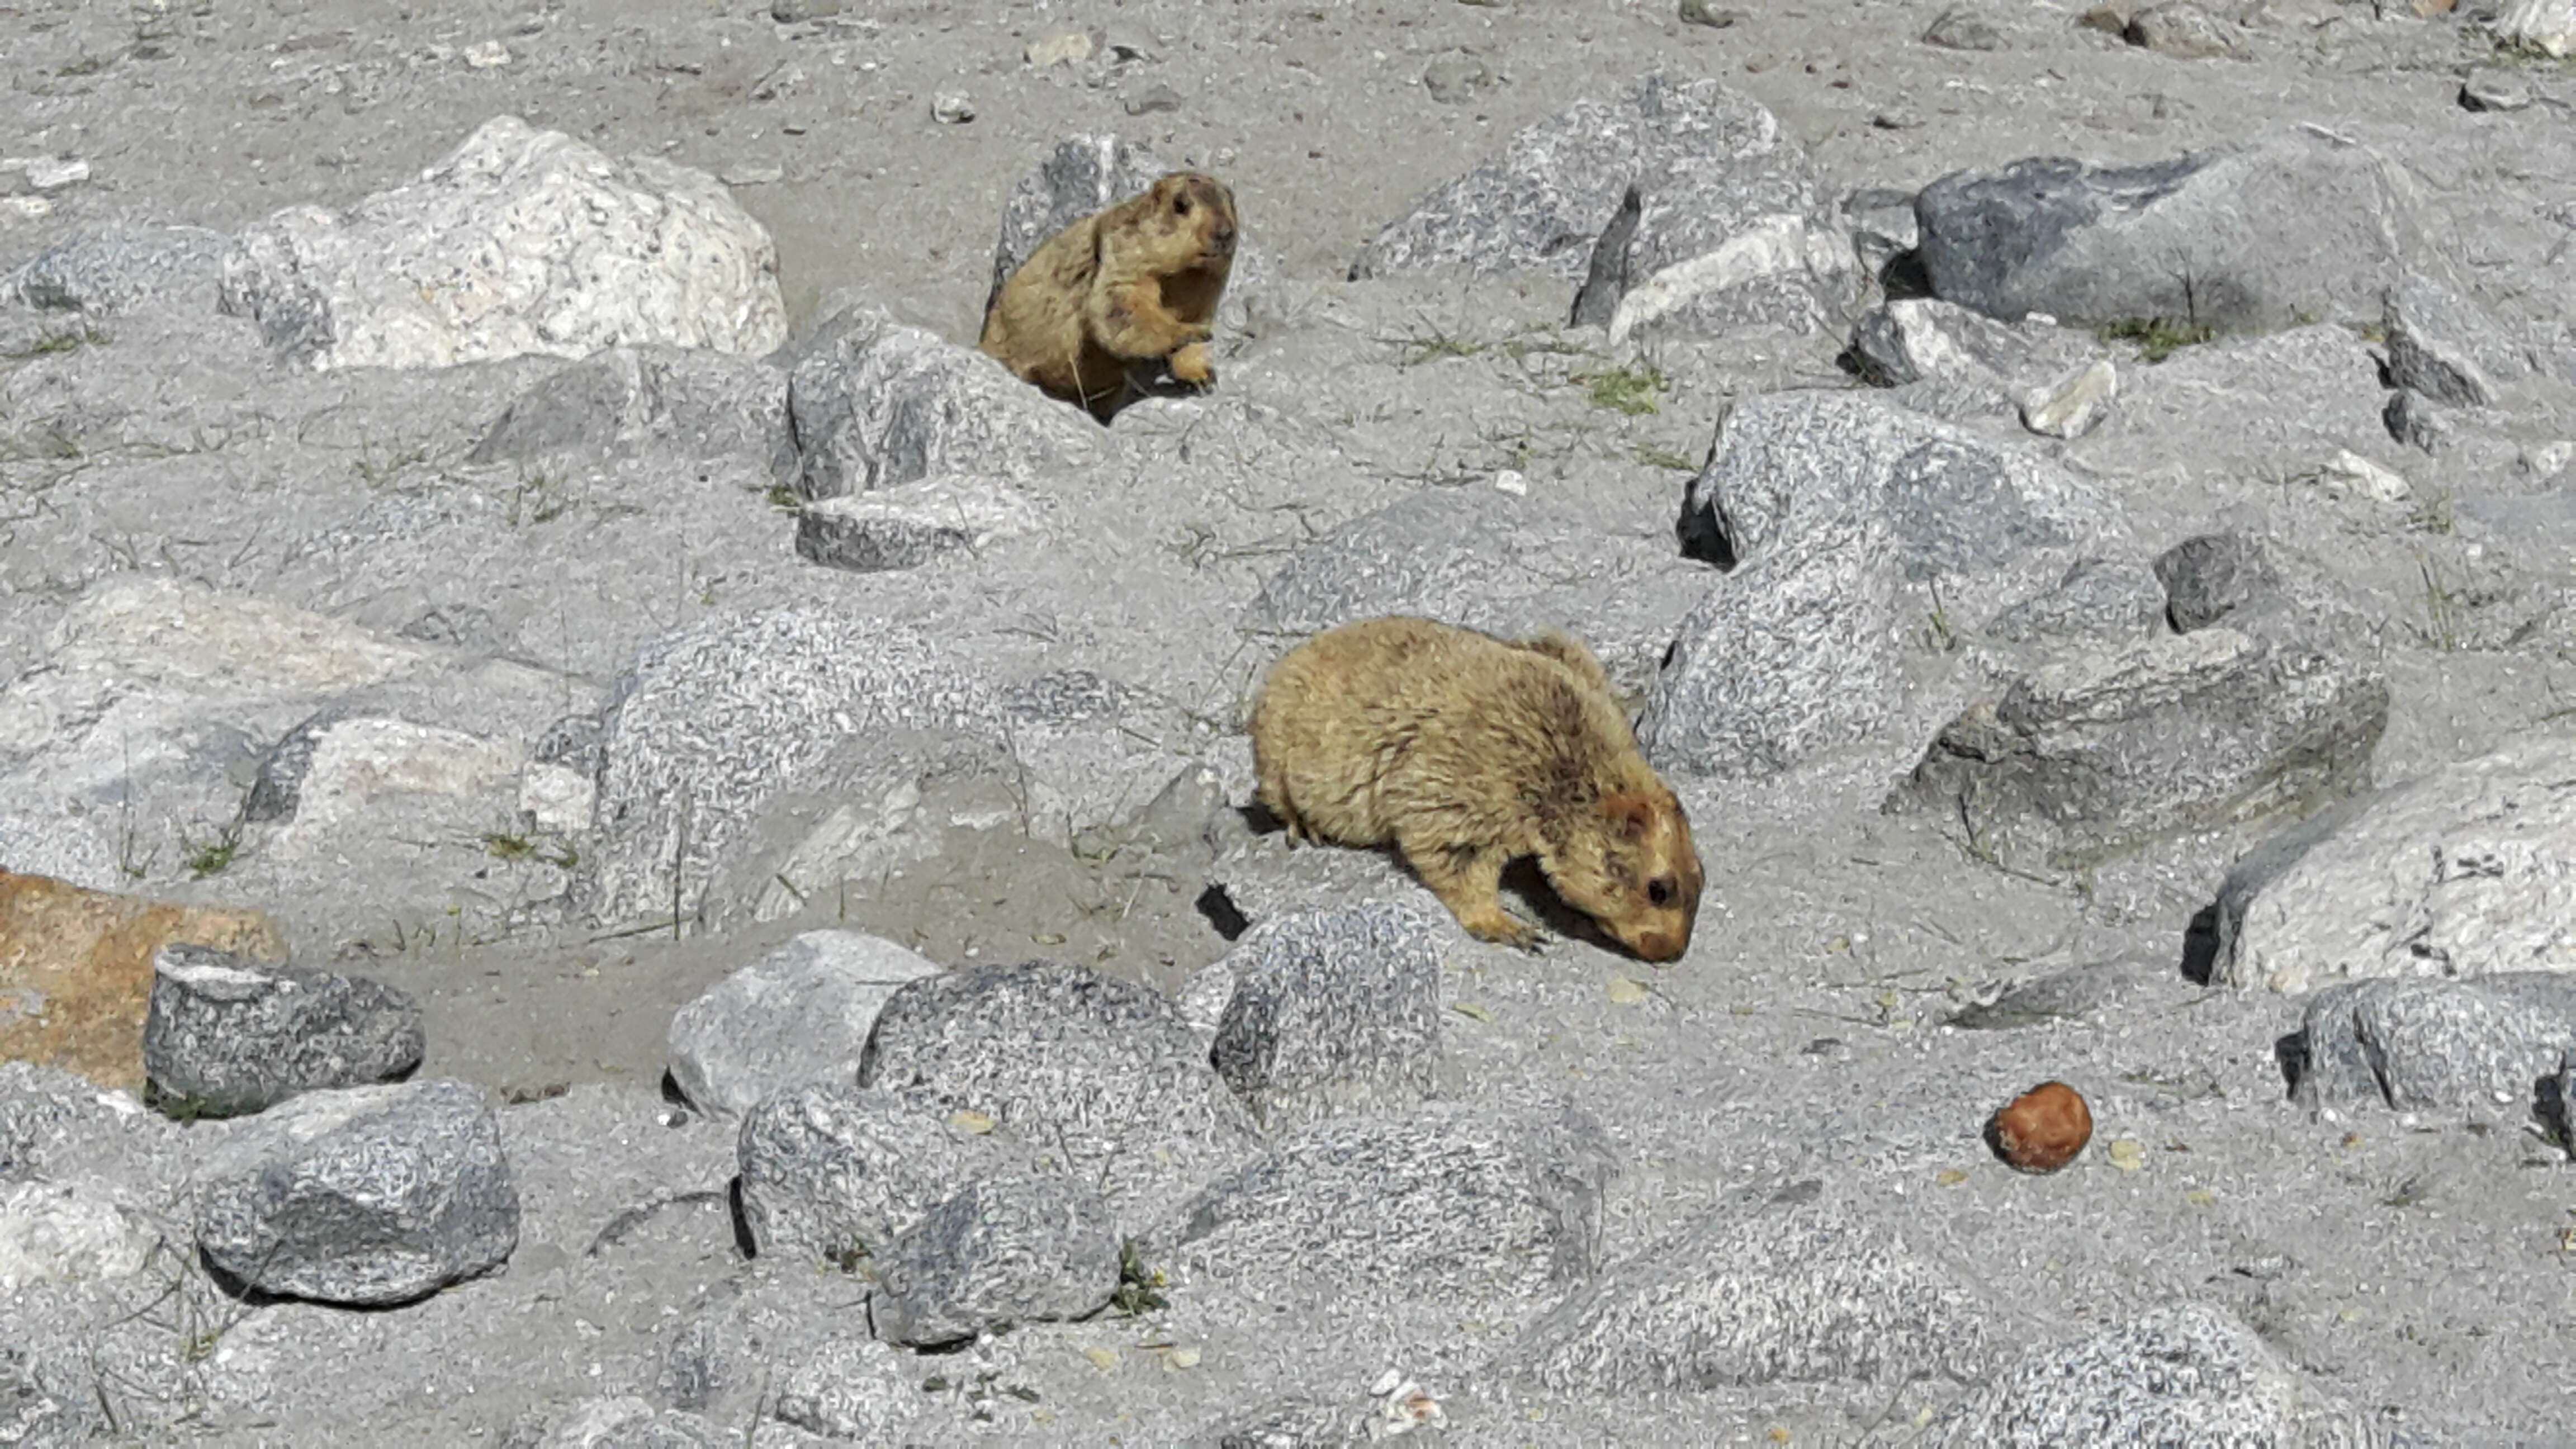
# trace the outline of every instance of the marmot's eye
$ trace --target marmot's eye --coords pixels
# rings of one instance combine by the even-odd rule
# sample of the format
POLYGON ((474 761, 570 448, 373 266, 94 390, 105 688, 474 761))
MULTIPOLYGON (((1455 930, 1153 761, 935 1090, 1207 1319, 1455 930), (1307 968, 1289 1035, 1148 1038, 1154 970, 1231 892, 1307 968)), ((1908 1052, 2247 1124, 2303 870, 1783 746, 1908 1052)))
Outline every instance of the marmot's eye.
POLYGON ((1649 900, 1652 905, 1659 907, 1668 905, 1674 897, 1674 884, 1669 878, 1657 878, 1649 882, 1647 890, 1649 900))
POLYGON ((1174 207, 1177 214, 1185 216, 1191 213, 1192 207, 1190 198, 1185 194, 1175 198, 1174 207))

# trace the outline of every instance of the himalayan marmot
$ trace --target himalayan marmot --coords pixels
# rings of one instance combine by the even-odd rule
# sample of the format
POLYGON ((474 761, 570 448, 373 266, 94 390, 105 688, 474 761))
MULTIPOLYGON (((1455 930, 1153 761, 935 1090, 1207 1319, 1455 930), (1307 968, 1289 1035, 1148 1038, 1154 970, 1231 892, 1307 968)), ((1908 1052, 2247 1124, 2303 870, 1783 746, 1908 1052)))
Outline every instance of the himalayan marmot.
POLYGON ((1643 757, 1599 662, 1585 645, 1559 632, 1516 643, 1422 618, 1384 617, 1339 626, 1304 643, 1271 666, 1250 716, 1259 801, 1299 840, 1324 839, 1365 846, 1391 843, 1471 934, 1527 948, 1536 932, 1503 909, 1499 876, 1510 860, 1533 856, 1556 893, 1645 960, 1669 962, 1688 947, 1702 888, 1702 871, 1684 809, 1643 757))
POLYGON ((1085 217, 1049 238, 1010 276, 989 304, 978 347, 1052 395, 1079 403, 1104 423, 1131 397, 1130 371, 1163 359, 1175 380, 1201 388, 1214 382, 1207 344, 1219 301, 1231 269, 1238 225, 1229 188, 1209 175, 1185 171, 1166 174, 1146 191, 1085 217))

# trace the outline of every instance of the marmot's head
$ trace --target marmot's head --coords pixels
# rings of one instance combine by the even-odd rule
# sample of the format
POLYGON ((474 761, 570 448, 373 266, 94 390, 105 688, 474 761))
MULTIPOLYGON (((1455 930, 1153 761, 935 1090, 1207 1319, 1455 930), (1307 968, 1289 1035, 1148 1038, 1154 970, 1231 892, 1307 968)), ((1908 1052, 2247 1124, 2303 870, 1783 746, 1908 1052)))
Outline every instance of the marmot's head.
POLYGON ((1632 952, 1647 961, 1671 961, 1681 956, 1689 945, 1704 881, 1687 818, 1677 798, 1658 781, 1652 789, 1617 792, 1604 798, 1549 862, 1549 881, 1563 900, 1588 914, 1632 952))
POLYGON ((1137 223, 1153 240, 1151 253, 1175 267, 1231 260, 1236 243, 1237 221, 1231 190, 1212 176, 1184 170, 1162 176, 1142 198, 1145 204, 1137 223))

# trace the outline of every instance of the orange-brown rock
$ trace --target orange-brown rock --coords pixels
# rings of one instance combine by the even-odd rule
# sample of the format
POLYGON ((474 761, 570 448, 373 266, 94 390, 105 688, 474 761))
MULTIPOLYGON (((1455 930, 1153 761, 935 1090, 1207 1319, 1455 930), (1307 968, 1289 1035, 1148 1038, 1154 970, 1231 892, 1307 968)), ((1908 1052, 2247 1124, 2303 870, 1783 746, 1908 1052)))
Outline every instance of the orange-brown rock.
POLYGON ((1989 1124, 1989 1139, 1999 1157, 2018 1170, 2037 1173, 2054 1172, 2076 1157, 2088 1143, 2093 1126, 2089 1108, 2082 1095, 2066 1084, 2052 1081, 2031 1089, 1998 1111, 1989 1124))
POLYGON ((268 918, 258 911, 183 905, 84 889, 49 877, 0 871, 0 1060, 25 1060, 61 1066, 107 1087, 138 1090, 143 1086, 142 1035, 154 977, 153 956, 161 946, 180 941, 271 961, 285 960, 285 944, 268 918))

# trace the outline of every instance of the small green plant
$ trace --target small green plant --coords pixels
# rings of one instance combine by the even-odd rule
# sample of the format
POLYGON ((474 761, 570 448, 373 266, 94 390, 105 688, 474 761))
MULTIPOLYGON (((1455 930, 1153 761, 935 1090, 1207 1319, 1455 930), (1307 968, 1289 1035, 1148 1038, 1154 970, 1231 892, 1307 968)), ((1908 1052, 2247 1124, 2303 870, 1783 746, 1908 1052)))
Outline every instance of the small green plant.
POLYGON ((578 861, 577 851, 570 844, 556 843, 549 848, 548 843, 519 832, 487 832, 478 837, 486 852, 497 860, 512 862, 532 859, 559 869, 570 870, 578 861))
POLYGON ((2143 360, 2151 364, 2160 362, 2180 348, 2209 342, 2219 334, 2213 324, 2160 317, 2118 319, 2099 328, 2099 336, 2105 341, 2127 341, 2139 346, 2143 360))
POLYGON ((71 353, 84 346, 105 345, 113 339, 108 334, 91 323, 84 322, 75 327, 47 331, 31 342, 0 352, 0 359, 19 361, 39 356, 71 353))
POLYGON ((803 507, 803 502, 793 489, 782 483, 770 487, 765 494, 765 501, 773 510, 792 516, 799 514, 803 507))
POLYGON ((400 450, 382 449, 371 443, 363 446, 354 467, 359 479, 372 491, 380 491, 395 482, 404 471, 428 461, 427 449, 416 446, 400 450))
POLYGON ((180 836, 183 864, 193 879, 204 879, 221 873, 233 863, 240 844, 239 830, 237 826, 225 828, 205 840, 192 840, 183 829, 180 836))
POLYGON ((2419 552, 2417 559, 2424 591, 2423 606, 2425 621, 2419 631, 2427 645, 2439 651, 2448 652, 2459 649, 2465 603, 2461 594, 2445 584, 2439 571, 2427 556, 2419 552))
POLYGON ((1131 1238, 1123 1241, 1121 1246, 1119 1283, 1111 1298, 1111 1307, 1124 1316, 1135 1317, 1167 1307, 1167 1300, 1161 1290, 1169 1282, 1159 1269, 1150 1268, 1143 1260, 1138 1241, 1131 1238))
POLYGON ((1397 347, 1397 366, 1408 367, 1443 358, 1476 356, 1488 350, 1489 344, 1471 337, 1445 332, 1427 325, 1422 330, 1386 340, 1397 347))
POLYGON ((55 72, 58 77, 76 78, 100 73, 107 69, 109 62, 102 57, 84 56, 60 68, 55 72))
POLYGON ((864 1273, 872 1260, 871 1250, 864 1242, 854 1238, 846 1243, 825 1252, 824 1257, 829 1264, 844 1274, 857 1275, 864 1273))
POLYGON ((1587 388, 1589 399, 1594 406, 1632 416, 1652 414, 1659 412, 1658 395, 1669 391, 1669 384, 1661 369, 1653 366, 1637 367, 1618 365, 1600 371, 1575 374, 1571 381, 1587 388))
POLYGON ((513 528, 525 522, 537 526, 553 521, 569 509, 571 501, 566 490, 566 481, 562 475, 538 469, 523 474, 521 482, 512 489, 506 504, 506 519, 513 528))
POLYGON ((2438 535, 2448 535, 2454 531, 2455 523, 2452 492, 2448 486, 2440 486, 2425 494, 2419 494, 2408 518, 2408 527, 2414 531, 2438 535))
POLYGON ((1699 465, 1693 463, 1687 457, 1672 450, 1653 445, 1638 445, 1633 455, 1638 463, 1648 467, 1696 474, 1699 470, 1699 465))

